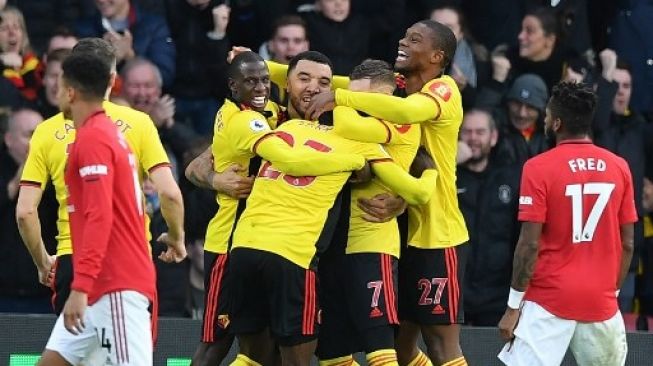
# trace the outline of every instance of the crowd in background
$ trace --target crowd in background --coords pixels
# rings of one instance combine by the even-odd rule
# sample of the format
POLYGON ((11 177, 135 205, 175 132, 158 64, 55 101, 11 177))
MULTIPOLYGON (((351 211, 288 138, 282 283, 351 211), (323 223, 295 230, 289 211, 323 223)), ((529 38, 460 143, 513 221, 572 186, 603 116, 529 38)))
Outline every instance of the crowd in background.
MULTIPOLYGON (((117 53, 119 78, 110 98, 148 114, 154 121, 184 193, 189 259, 179 265, 157 262, 161 316, 201 317, 203 300, 202 248, 206 225, 217 209, 213 192, 196 188, 183 177, 184 166, 210 144, 215 114, 227 94, 226 57, 232 46, 246 46, 273 62, 286 63, 299 52, 310 49, 325 53, 333 62, 335 74, 346 75, 365 58, 382 59, 392 63, 397 56, 397 43, 408 25, 427 17, 451 27, 459 44, 449 72, 462 91, 465 114, 460 134, 458 181, 459 202, 470 233, 471 249, 465 279, 465 315, 469 324, 495 326, 504 312, 512 270, 512 258, 520 227, 516 215, 521 169, 525 161, 553 146, 543 129, 545 108, 552 85, 563 79, 593 84, 600 99, 593 127, 595 143, 626 158, 632 172, 639 217, 631 272, 619 298, 623 312, 640 314, 631 326, 648 331, 647 316, 653 316, 653 226, 649 218, 653 209, 653 38, 653 2, 649 0, 592 1, 582 0, 503 0, 499 1, 385 0, 161 0, 0 0, 0 111, 3 140, 0 149, 0 311, 50 313, 49 290, 38 283, 36 270, 21 240, 14 219, 20 176, 32 131, 42 121, 58 113, 56 96, 62 61, 80 37, 103 37, 112 43, 117 53)), ((45 244, 54 254, 57 204, 51 187, 46 190, 39 211, 45 244)), ((155 191, 146 183, 144 188, 153 237, 166 230, 155 191)), ((284 103, 282 85, 272 90, 273 97, 284 103)), ((162 251, 153 243, 153 256, 162 251)))

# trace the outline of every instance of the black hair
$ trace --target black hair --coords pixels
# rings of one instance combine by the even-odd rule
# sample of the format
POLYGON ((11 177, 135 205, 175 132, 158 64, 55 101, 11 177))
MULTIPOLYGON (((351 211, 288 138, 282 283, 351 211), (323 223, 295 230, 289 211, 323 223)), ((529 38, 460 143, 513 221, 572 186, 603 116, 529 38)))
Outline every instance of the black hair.
POLYGON ((549 109, 552 119, 561 119, 563 129, 569 134, 574 136, 590 134, 591 130, 591 126, 597 103, 597 97, 593 90, 585 84, 569 82, 561 82, 552 88, 552 96, 549 102, 549 109))
POLYGON ((298 54, 290 60, 287 73, 290 74, 301 60, 305 60, 328 65, 333 70, 333 65, 330 59, 325 55, 317 51, 305 51, 298 54))
POLYGON ((393 69, 386 61, 371 59, 367 59, 355 67, 349 75, 350 80, 356 80, 368 78, 372 84, 386 84, 395 86, 395 77, 393 69))
POLYGON ((433 50, 442 50, 444 54, 444 59, 441 67, 444 69, 451 63, 455 54, 457 46, 457 41, 452 31, 446 26, 430 19, 426 19, 418 22, 428 27, 431 31, 431 39, 433 50))
POLYGON ((283 15, 277 18, 273 23, 272 30, 272 34, 273 38, 275 36, 279 29, 286 26, 295 25, 299 26, 303 28, 306 36, 307 36, 307 27, 306 23, 300 16, 292 14, 286 14, 288 15, 283 15))
POLYGON ((109 65, 97 55, 89 53, 73 53, 62 62, 63 78, 66 83, 80 92, 82 100, 95 101, 103 99, 110 82, 111 76, 111 69, 109 65))
POLYGON ((628 73, 632 75, 632 70, 630 64, 621 58, 618 57, 617 60, 616 69, 624 70, 628 72, 628 73))
POLYGON ((545 35, 547 36, 554 35, 558 38, 561 34, 559 22, 556 14, 553 10, 547 7, 538 7, 530 10, 525 13, 524 17, 528 16, 532 16, 538 19, 545 35))
POLYGON ((83 38, 78 41, 76 45, 72 48, 71 55, 76 54, 90 54, 95 56, 97 60, 107 65, 111 69, 116 63, 115 47, 107 41, 101 38, 83 38))
POLYGON ((241 69, 244 64, 253 63, 259 63, 257 62, 265 63, 262 57, 256 53, 252 51, 247 51, 241 53, 234 57, 229 66, 227 73, 228 78, 233 79, 237 78, 241 73, 241 69))
POLYGON ((58 49, 55 49, 47 53, 47 62, 48 64, 52 62, 62 62, 71 54, 71 50, 62 48, 58 49))

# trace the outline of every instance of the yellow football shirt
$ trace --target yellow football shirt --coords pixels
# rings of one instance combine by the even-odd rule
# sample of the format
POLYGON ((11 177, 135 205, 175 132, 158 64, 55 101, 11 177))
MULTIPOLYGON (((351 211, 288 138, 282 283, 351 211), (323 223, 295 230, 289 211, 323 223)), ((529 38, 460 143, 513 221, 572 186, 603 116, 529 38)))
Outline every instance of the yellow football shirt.
POLYGON ((462 214, 458 206, 456 183, 456 158, 458 135, 463 115, 461 95, 454 80, 447 75, 427 82, 419 93, 412 94, 405 99, 376 93, 361 93, 340 89, 336 90, 336 104, 351 107, 382 119, 400 123, 420 123, 422 128, 421 143, 435 160, 439 174, 437 179, 436 192, 427 204, 416 206, 409 206, 409 226, 408 245, 426 249, 453 247, 468 241, 468 235, 462 214))
MULTIPOLYGON (((404 171, 408 171, 420 144, 420 125, 397 125, 372 117, 363 117, 354 109, 342 106, 337 106, 334 111, 334 130, 343 137, 364 142, 383 143, 386 150, 390 156, 404 171)), ((383 253, 399 257, 400 247, 400 238, 396 219, 381 223, 373 223, 363 219, 364 212, 358 207, 357 202, 359 198, 371 198, 378 194, 390 192, 388 188, 381 183, 377 177, 367 183, 353 185, 351 191, 351 209, 348 238, 346 253, 383 253)))
MULTIPOLYGON (((214 170, 220 173, 233 164, 240 164, 246 171, 249 169, 250 161, 255 155, 252 151, 253 144, 262 136, 268 133, 271 128, 275 128, 278 122, 279 108, 276 103, 269 102, 265 110, 271 114, 267 121, 263 115, 251 110, 245 110, 227 98, 215 117, 213 142, 211 147, 214 161, 214 170)), ((237 216, 239 200, 222 193, 216 193, 216 199, 219 206, 218 211, 208 224, 205 240, 204 249, 210 252, 222 254, 227 252, 229 242, 237 216)))
MULTIPOLYGON (((32 185, 44 189, 50 179, 53 183, 59 205, 57 223, 58 232, 57 239, 57 255, 72 254, 72 249, 70 237, 69 219, 67 209, 67 194, 64 179, 64 172, 69 146, 75 140, 75 131, 73 122, 64 118, 61 112, 38 125, 34 132, 30 142, 29 152, 21 178, 21 185, 32 185)), ((142 180, 146 173, 162 165, 169 165, 169 160, 159 138, 157 130, 149 116, 133 109, 106 101, 102 104, 107 114, 115 123, 119 130, 123 133, 139 164, 139 178, 142 180)), ((146 216, 146 233, 149 241, 151 237, 149 230, 149 220, 146 216)))
MULTIPOLYGON (((309 268, 317 250, 316 246, 329 212, 338 194, 349 177, 351 172, 343 172, 313 177, 297 177, 286 175, 277 170, 274 165, 264 161, 247 202, 247 205, 235 229, 232 248, 245 247, 275 253, 304 268, 309 268)), ((369 160, 390 159, 387 154, 380 145, 361 143, 343 138, 334 133, 332 127, 324 126, 312 121, 292 120, 282 124, 274 133, 296 149, 297 154, 311 150, 325 153, 334 152, 360 154, 369 160)))

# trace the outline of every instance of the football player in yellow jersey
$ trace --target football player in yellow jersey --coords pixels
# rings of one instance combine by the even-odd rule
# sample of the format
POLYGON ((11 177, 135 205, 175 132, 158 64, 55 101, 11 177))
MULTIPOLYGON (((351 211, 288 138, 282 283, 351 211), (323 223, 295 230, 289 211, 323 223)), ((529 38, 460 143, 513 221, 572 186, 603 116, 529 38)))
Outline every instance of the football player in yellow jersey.
MULTIPOLYGON (((272 163, 284 173, 301 176, 308 175, 322 175, 359 169, 365 164, 361 154, 347 153, 324 154, 317 152, 298 154, 280 139, 259 140, 261 136, 268 134, 277 124, 277 109, 266 119, 261 113, 267 112, 270 89, 269 73, 266 64, 260 56, 252 52, 244 52, 235 57, 229 67, 229 86, 232 94, 217 114, 212 147, 213 169, 220 174, 231 165, 238 164, 249 171, 254 165, 249 163, 254 157, 254 142, 260 141, 256 146, 256 153, 272 163)), ((244 199, 240 200, 219 192, 216 197, 220 208, 208 226, 205 243, 206 302, 202 335, 202 340, 194 356, 193 365, 213 365, 221 362, 229 350, 234 337, 228 332, 229 314, 227 306, 230 294, 230 279, 226 277, 229 259, 227 253, 230 246, 233 229, 245 205, 244 199)))
POLYGON ((456 48, 456 39, 450 29, 435 21, 423 20, 411 26, 399 43, 395 69, 405 76, 407 97, 402 98, 373 93, 360 93, 342 89, 317 95, 308 111, 310 116, 318 115, 323 111, 336 105, 349 106, 378 118, 407 124, 420 123, 422 128, 422 144, 434 159, 440 173, 434 197, 427 205, 409 207, 408 245, 400 261, 400 314, 401 326, 396 345, 399 363, 403 365, 423 364, 425 358, 416 346, 420 331, 427 346, 430 358, 436 364, 450 366, 467 365, 459 344, 459 325, 463 320, 461 286, 464 270, 465 252, 468 236, 463 217, 458 207, 455 179, 457 139, 462 119, 462 107, 460 93, 453 79, 442 74, 453 58, 456 48))
MULTIPOLYGON (((396 219, 381 223, 372 223, 364 219, 365 213, 357 205, 357 200, 388 192, 387 188, 375 179, 370 182, 352 185, 348 236, 344 255, 331 256, 327 262, 321 263, 319 267, 322 316, 317 352, 321 366, 340 365, 346 362, 353 362, 353 353, 364 350, 369 365, 398 365, 394 344, 395 327, 399 325, 397 309, 397 269, 400 247, 399 231, 396 219)), ((386 150, 396 163, 407 172, 420 145, 420 125, 396 125, 371 117, 362 116, 352 108, 340 106, 334 109, 334 131, 344 137, 367 142, 383 143, 386 150)), ((365 60, 352 71, 349 86, 350 90, 381 93, 391 95, 395 89, 395 76, 391 66, 383 61, 365 60)))
MULTIPOLYGON (((67 120, 60 113, 42 123, 35 131, 30 144, 30 149, 21 180, 21 185, 17 206, 17 219, 21 235, 38 269, 41 283, 52 286, 54 290, 53 304, 56 314, 60 313, 69 294, 72 275, 70 233, 67 209, 66 190, 63 177, 69 145, 74 141, 75 131, 72 122, 67 120), (58 242, 56 264, 55 258, 47 253, 42 242, 37 208, 43 191, 48 181, 52 181, 59 204, 58 219, 58 242)), ((106 101, 103 105, 107 113, 115 122, 118 129, 124 134, 138 161, 140 180, 147 174, 157 188, 161 202, 161 209, 169 228, 168 233, 162 235, 158 240, 167 244, 170 249, 159 257, 166 262, 181 261, 186 255, 185 249, 183 223, 183 200, 179 189, 173 177, 166 154, 160 142, 156 128, 148 116, 130 108, 117 105, 106 101)), ((115 56, 113 47, 104 40, 96 38, 82 39, 71 52, 76 53, 92 53, 98 55, 112 65, 115 79, 115 56)))

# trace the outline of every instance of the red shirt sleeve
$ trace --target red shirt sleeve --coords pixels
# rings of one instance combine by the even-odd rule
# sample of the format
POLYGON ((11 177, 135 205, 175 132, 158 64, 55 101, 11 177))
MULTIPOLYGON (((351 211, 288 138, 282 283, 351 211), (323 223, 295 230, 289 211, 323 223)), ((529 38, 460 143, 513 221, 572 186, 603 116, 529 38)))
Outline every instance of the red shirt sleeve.
POLYGON ((107 248, 113 222, 113 205, 112 198, 113 194, 114 174, 113 153, 109 145, 98 140, 91 138, 77 141, 78 146, 76 151, 79 170, 75 173, 80 179, 81 202, 80 213, 83 217, 84 224, 82 234, 79 239, 80 244, 75 247, 74 278, 71 288, 82 292, 89 293, 93 287, 93 283, 98 276, 107 248))
POLYGON ((519 221, 527 222, 544 223, 546 219, 547 210, 546 193, 546 184, 542 176, 537 174, 538 170, 530 160, 524 165, 520 188, 519 207, 519 212, 518 217, 519 221))

